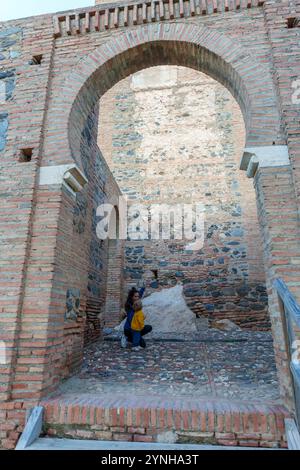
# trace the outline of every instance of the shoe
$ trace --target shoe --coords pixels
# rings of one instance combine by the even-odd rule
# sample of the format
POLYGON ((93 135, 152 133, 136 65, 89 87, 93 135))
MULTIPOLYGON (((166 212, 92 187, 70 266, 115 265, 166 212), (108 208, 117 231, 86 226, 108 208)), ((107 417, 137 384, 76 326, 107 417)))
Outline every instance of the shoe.
POLYGON ((121 337, 121 346, 122 348, 126 348, 128 343, 127 338, 124 333, 123 333, 121 337))
POLYGON ((137 347, 132 347, 132 351, 140 351, 142 348, 139 346, 135 346, 137 347))

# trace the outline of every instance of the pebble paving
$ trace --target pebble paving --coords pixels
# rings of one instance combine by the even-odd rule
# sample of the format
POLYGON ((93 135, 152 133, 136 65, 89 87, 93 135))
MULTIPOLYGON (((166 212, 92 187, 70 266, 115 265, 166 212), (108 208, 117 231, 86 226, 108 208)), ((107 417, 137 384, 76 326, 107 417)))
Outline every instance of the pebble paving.
POLYGON ((165 395, 176 397, 222 398, 226 399, 275 402, 279 402, 279 394, 274 357, 272 339, 270 333, 254 333, 250 333, 214 335, 204 338, 198 337, 183 341, 180 337, 161 340, 148 340, 146 349, 136 352, 132 351, 130 347, 122 349, 117 339, 97 342, 85 349, 83 367, 79 374, 65 382, 61 388, 61 392, 84 393, 105 393, 145 395, 165 395))

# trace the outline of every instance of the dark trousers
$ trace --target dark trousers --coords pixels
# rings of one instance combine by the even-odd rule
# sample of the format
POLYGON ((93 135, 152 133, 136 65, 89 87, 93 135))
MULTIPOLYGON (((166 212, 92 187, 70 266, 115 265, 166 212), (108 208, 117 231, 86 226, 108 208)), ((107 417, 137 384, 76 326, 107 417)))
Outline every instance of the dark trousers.
MULTIPOLYGON (((152 326, 150 325, 145 325, 143 329, 143 330, 140 331, 140 341, 139 346, 143 347, 144 349, 146 346, 146 345, 145 341, 142 336, 144 336, 152 331, 152 326)), ((133 342, 133 330, 131 329, 124 329, 124 333, 126 336, 129 342, 133 342)))

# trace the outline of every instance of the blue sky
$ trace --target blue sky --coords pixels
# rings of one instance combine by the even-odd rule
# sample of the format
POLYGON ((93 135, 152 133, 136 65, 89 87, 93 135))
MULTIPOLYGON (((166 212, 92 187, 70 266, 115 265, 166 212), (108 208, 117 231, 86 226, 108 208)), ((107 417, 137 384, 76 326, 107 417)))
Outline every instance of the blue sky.
POLYGON ((2 21, 21 18, 36 15, 47 13, 52 13, 57 11, 61 11, 88 6, 91 6, 95 4, 94 0, 20 0, 1 0, 0 13, 0 21, 2 21))

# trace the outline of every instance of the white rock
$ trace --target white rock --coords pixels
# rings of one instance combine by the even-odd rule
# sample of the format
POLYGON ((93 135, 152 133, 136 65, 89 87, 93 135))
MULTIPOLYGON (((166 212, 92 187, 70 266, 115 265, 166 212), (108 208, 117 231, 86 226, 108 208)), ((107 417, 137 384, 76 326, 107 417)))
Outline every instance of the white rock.
MULTIPOLYGON (((146 317, 145 324, 150 324, 154 330, 152 336, 159 337, 161 333, 196 333, 197 331, 195 314, 190 310, 185 301, 183 294, 183 286, 179 284, 174 287, 164 289, 158 292, 156 292, 142 299, 143 305, 143 311, 146 317)), ((118 330, 122 329, 124 325, 124 320, 116 329, 118 330)))
POLYGON ((241 330, 241 328, 229 319, 223 319, 221 320, 217 320, 212 322, 212 327, 218 329, 225 331, 241 330))
POLYGON ((143 310, 146 316, 146 323, 152 325, 153 329, 153 333, 156 337, 160 333, 197 333, 196 322, 196 316, 189 308, 186 303, 183 294, 183 286, 179 284, 174 287, 165 289, 154 293, 143 299, 143 310))

